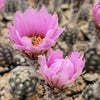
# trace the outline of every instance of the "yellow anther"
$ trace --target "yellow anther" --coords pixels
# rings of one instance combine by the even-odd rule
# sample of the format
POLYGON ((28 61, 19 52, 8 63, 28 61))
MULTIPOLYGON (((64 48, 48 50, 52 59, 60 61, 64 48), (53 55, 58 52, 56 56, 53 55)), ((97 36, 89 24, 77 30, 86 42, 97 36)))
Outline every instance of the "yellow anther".
POLYGON ((38 36, 40 37, 33 36, 35 37, 31 37, 31 39, 33 46, 37 46, 44 41, 43 40, 40 36, 38 36))

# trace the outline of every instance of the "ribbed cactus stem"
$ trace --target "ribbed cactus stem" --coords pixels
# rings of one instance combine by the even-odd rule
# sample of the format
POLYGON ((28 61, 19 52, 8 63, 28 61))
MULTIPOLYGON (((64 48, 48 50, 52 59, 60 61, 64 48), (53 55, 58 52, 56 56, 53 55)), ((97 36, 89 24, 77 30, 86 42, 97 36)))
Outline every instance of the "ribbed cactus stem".
POLYGON ((94 28, 94 32, 93 36, 96 38, 93 40, 93 39, 92 37, 92 41, 94 41, 94 42, 93 45, 94 46, 99 48, 100 42, 100 25, 98 25, 95 21, 94 24, 95 22, 94 28))
POLYGON ((95 33, 98 39, 100 39, 100 25, 99 25, 95 23, 95 33))
POLYGON ((33 69, 36 70, 40 67, 39 62, 38 64, 38 60, 31 60, 28 58, 26 58, 28 63, 29 63, 30 66, 33 66, 33 69))
POLYGON ((45 92, 43 96, 43 100, 59 100, 67 96, 65 95, 66 94, 62 91, 57 90, 59 91, 55 90, 54 90, 49 87, 45 85, 44 86, 45 92))
POLYGON ((38 11, 42 6, 43 4, 43 0, 34 0, 35 8, 37 8, 38 11))
POLYGON ((71 10, 70 17, 71 15, 70 20, 73 20, 77 14, 85 0, 72 0, 71 3, 71 10))
POLYGON ((94 95, 96 99, 100 100, 100 76, 98 80, 96 83, 95 85, 94 83, 94 95))
POLYGON ((91 44, 95 49, 97 47, 96 43, 97 41, 96 40, 96 36, 94 34, 91 39, 91 44))
POLYGON ((77 13, 79 10, 81 6, 84 2, 86 0, 72 0, 72 5, 74 6, 72 6, 74 10, 74 13, 77 13))
POLYGON ((53 7, 53 11, 55 11, 59 10, 62 2, 62 0, 52 0, 53 7))
MULTIPOLYGON (((7 3, 6 1, 4 9, 6 14, 12 14, 19 10, 19 11, 24 12, 28 7, 27 1, 25 0, 7 0, 7 3)), ((6 16, 6 15, 5 14, 5 16, 6 16)))
POLYGON ((71 0, 63 0, 63 3, 67 3, 70 4, 71 2, 71 0))
POLYGON ((18 100, 24 100, 29 97, 31 97, 34 93, 35 95, 36 89, 36 85, 38 80, 34 70, 30 67, 22 66, 20 66, 18 67, 13 70, 12 71, 9 76, 8 79, 9 86, 9 90, 13 97, 18 100))
POLYGON ((82 100, 100 100, 100 77, 97 82, 95 84, 87 86, 87 87, 83 92, 81 96, 82 98, 82 100))
POLYGON ((92 46, 96 48, 97 46, 97 38, 96 40, 97 36, 96 36, 98 33, 98 28, 96 28, 96 25, 93 25, 92 27, 93 31, 90 33, 92 33, 91 44, 92 46))

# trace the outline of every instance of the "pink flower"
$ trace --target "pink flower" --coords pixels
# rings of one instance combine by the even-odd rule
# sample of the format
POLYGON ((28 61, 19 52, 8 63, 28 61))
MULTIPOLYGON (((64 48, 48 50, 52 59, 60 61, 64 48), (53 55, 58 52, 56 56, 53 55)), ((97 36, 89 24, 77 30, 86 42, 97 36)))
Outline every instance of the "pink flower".
POLYGON ((85 61, 81 60, 83 59, 83 54, 81 57, 80 54, 77 52, 72 52, 71 56, 67 56, 64 60, 63 58, 63 54, 62 51, 58 50, 59 51, 55 51, 50 54, 48 58, 48 61, 46 61, 46 57, 44 56, 39 56, 39 62, 41 66, 40 70, 39 71, 43 76, 46 81, 47 81, 50 86, 54 86, 56 88, 60 89, 64 89, 68 87, 68 86, 72 86, 75 82, 75 80, 79 77, 82 72, 83 66, 84 68, 85 61))
POLYGON ((57 39, 59 36, 64 30, 64 28, 62 28, 58 29, 58 18, 56 13, 52 15, 48 13, 46 8, 45 7, 44 5, 40 10, 40 11, 35 10, 31 7, 28 8, 24 13, 25 14, 19 13, 21 12, 16 12, 14 20, 14 26, 8 25, 9 32, 8 36, 13 40, 15 44, 14 45, 15 48, 21 50, 26 53, 30 54, 30 53, 34 54, 38 54, 42 51, 44 51, 51 47, 55 44, 57 39))
POLYGON ((100 1, 99 1, 93 6, 92 10, 94 18, 97 24, 100 24, 100 1))
POLYGON ((4 6, 4 3, 7 1, 5 0, 0 0, 0 12, 4 6))

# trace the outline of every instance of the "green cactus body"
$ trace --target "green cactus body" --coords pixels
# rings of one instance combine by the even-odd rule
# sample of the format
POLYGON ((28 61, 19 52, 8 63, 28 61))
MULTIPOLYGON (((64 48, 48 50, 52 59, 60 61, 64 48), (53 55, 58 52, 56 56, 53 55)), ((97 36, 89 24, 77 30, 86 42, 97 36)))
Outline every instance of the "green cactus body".
POLYGON ((4 47, 0 45, 0 65, 5 67, 6 66, 10 65, 13 61, 13 55, 11 50, 7 48, 4 48, 4 47))
POLYGON ((82 95, 82 100, 96 100, 93 94, 93 87, 92 86, 88 86, 83 92, 82 95))
POLYGON ((65 30, 60 37, 62 41, 64 41, 68 44, 69 44, 73 45, 76 41, 78 36, 79 31, 78 30, 75 26, 76 25, 70 24, 65 24, 64 26, 66 29, 65 30))
POLYGON ((49 0, 43 0, 43 4, 47 6, 49 6, 50 2, 49 0))
POLYGON ((94 91, 94 95, 96 99, 100 100, 100 76, 98 80, 96 83, 95 83, 93 87, 94 91))
POLYGON ((94 20, 92 19, 90 20, 89 21, 88 30, 90 34, 94 32, 94 20))
POLYGON ((26 1, 27 0, 7 0, 7 2, 5 4, 5 11, 7 14, 10 13, 12 14, 19 10, 20 11, 24 12, 25 10, 28 6, 28 5, 26 1))
POLYGON ((83 92, 81 96, 82 98, 82 100, 100 100, 100 77, 97 82, 95 84, 87 86, 87 87, 83 92))
POLYGON ((72 0, 72 6, 74 13, 78 12, 80 8, 84 2, 86 0, 72 0))
POLYGON ((37 80, 35 76, 34 77, 34 73, 33 69, 32 69, 28 67, 18 66, 20 67, 14 68, 16 69, 12 70, 11 74, 8 79, 10 88, 9 89, 11 93, 15 99, 23 99, 27 98, 31 96, 35 93, 35 89, 37 80))
POLYGON ((79 14, 78 12, 78 16, 79 20, 83 20, 88 21, 89 14, 90 10, 89 8, 89 4, 84 4, 80 9, 79 14))
POLYGON ((85 41, 77 41, 73 46, 73 50, 76 51, 81 51, 79 52, 83 53, 90 49, 90 47, 89 42, 85 41))
POLYGON ((66 3, 71 4, 71 0, 63 0, 63 3, 66 3))
POLYGON ((96 48, 94 48, 89 50, 85 53, 85 57, 86 61, 84 69, 86 69, 86 72, 90 72, 95 73, 95 72, 100 73, 100 55, 96 48))
POLYGON ((85 0, 71 0, 71 7, 70 20, 74 19, 74 21, 81 7, 84 3, 85 0))

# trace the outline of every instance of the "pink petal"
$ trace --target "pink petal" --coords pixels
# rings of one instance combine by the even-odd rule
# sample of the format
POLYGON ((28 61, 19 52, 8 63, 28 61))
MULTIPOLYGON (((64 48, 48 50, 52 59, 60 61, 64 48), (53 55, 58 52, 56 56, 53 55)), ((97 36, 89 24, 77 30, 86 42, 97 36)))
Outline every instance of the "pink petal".
POLYGON ((53 40, 44 38, 42 43, 37 46, 38 49, 41 50, 43 49, 47 49, 51 47, 55 44, 55 40, 54 42, 53 40))
POLYGON ((73 77, 71 78, 77 80, 75 79, 79 78, 79 76, 80 76, 82 72, 82 68, 79 68, 77 65, 77 69, 76 72, 73 76, 73 77))
POLYGON ((41 66, 41 72, 45 79, 45 80, 49 79, 50 81, 52 79, 52 75, 54 75, 54 72, 47 67, 46 60, 45 56, 39 56, 39 62, 41 66))
POLYGON ((27 51, 32 53, 35 54, 39 53, 40 50, 35 46, 27 46, 26 49, 27 51))
POLYGON ((21 39, 21 41, 22 45, 26 47, 28 46, 32 46, 32 44, 31 39, 25 36, 21 39))
POLYGON ((14 26, 17 31, 18 29, 18 33, 19 32, 21 37, 25 35, 26 33, 24 25, 25 25, 24 21, 24 17, 23 16, 20 12, 16 12, 14 22, 14 26))
POLYGON ((78 59, 80 55, 80 54, 77 50, 76 52, 72 52, 70 58, 70 60, 74 65, 77 59, 78 61, 78 59))
POLYGON ((55 74, 57 74, 62 71, 63 66, 62 68, 63 59, 53 62, 51 66, 48 66, 50 70, 51 69, 54 73, 55 71, 55 74))
POLYGON ((48 57, 55 51, 51 48, 48 49, 47 57, 48 57))
POLYGON ((48 12, 45 6, 42 6, 42 7, 39 12, 43 14, 44 15, 48 14, 48 12))
POLYGON ((54 32, 51 28, 46 34, 45 38, 47 38, 51 39, 54 33, 54 32))
POLYGON ((39 60, 38 58, 39 63, 41 66, 41 71, 43 72, 44 71, 46 66, 44 65, 47 65, 45 56, 39 56, 39 60))
POLYGON ((56 32, 58 27, 58 17, 56 13, 54 13, 52 17, 53 19, 52 30, 53 28, 54 32, 56 32))
POLYGON ((59 36, 65 29, 66 28, 60 28, 52 37, 53 40, 56 40, 59 36))
POLYGON ((62 65, 63 70, 62 71, 61 73, 65 74, 67 77, 67 78, 71 79, 74 73, 74 67, 72 63, 71 64, 70 60, 67 59, 66 61, 65 59, 62 65))
POLYGON ((15 44, 14 46, 16 49, 23 50, 28 53, 30 52, 34 54, 38 53, 39 51, 39 49, 35 47, 31 46, 26 46, 28 47, 24 46, 18 45, 15 44))
POLYGON ((76 61, 75 66, 79 66, 77 67, 83 68, 84 66, 84 61, 81 59, 83 59, 83 55, 76 61))
POLYGON ((77 50, 76 52, 72 52, 70 59, 71 63, 72 62, 74 66, 74 72, 76 72, 76 66, 77 68, 76 63, 76 62, 79 58, 80 54, 77 50))
POLYGON ((24 15, 28 15, 34 13, 34 9, 30 6, 29 7, 24 13, 24 15))
POLYGON ((50 67, 52 63, 53 63, 55 59, 62 59, 63 57, 63 52, 59 50, 58 51, 54 51, 48 58, 48 66, 50 67))
POLYGON ((18 44, 22 45, 21 44, 20 38, 21 39, 19 35, 18 37, 18 32, 16 31, 14 27, 8 24, 8 26, 7 26, 9 30, 9 32, 8 36, 18 44))
POLYGON ((16 45, 15 43, 14 48, 21 50, 26 50, 24 46, 18 45, 16 45))
POLYGON ((57 76, 59 76, 59 81, 57 85, 59 87, 64 86, 62 85, 66 85, 65 84, 68 80, 69 79, 67 75, 63 73, 61 73, 57 76))
POLYGON ((97 23, 100 23, 100 7, 99 9, 96 15, 95 14, 95 19, 97 23))

